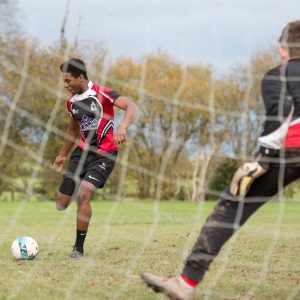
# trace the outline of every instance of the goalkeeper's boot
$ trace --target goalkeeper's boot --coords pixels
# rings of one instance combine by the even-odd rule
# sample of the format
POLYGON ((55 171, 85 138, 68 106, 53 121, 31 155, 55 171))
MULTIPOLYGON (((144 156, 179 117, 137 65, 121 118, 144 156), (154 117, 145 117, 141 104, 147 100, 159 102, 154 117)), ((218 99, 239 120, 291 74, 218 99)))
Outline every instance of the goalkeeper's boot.
POLYGON ((67 257, 70 259, 79 259, 83 257, 84 255, 83 253, 77 250, 75 246, 74 246, 69 256, 67 257))
POLYGON ((141 277, 144 282, 157 293, 159 292, 167 295, 170 299, 175 300, 192 300, 195 292, 195 288, 189 285, 183 280, 181 276, 178 277, 164 278, 148 273, 141 273, 141 277))

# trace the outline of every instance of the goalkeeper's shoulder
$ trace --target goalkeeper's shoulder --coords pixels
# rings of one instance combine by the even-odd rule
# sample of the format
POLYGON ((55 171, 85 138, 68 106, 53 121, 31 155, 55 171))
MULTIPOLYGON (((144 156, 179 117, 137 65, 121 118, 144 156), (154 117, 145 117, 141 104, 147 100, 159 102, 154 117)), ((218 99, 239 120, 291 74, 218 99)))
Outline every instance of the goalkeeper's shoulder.
POLYGON ((278 65, 275 67, 273 67, 267 70, 264 75, 263 78, 264 79, 268 79, 269 76, 270 79, 275 78, 278 80, 279 76, 280 76, 280 72, 283 65, 278 65))

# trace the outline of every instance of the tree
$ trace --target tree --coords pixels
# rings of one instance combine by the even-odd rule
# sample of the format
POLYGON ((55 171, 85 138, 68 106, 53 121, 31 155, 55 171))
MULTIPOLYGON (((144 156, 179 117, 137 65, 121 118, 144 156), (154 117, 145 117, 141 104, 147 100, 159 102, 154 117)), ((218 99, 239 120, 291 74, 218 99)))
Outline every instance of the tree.
POLYGON ((234 173, 238 167, 239 165, 239 161, 227 157, 223 159, 217 164, 217 166, 214 175, 212 179, 209 183, 210 193, 210 197, 213 196, 218 196, 218 194, 224 191, 224 190, 229 184, 231 180, 234 173))
POLYGON ((182 176, 179 160, 184 152, 189 154, 188 144, 206 122, 205 117, 200 116, 196 108, 200 100, 207 101, 209 90, 209 85, 206 80, 210 73, 210 68, 201 66, 181 66, 164 53, 144 57, 140 63, 129 59, 121 59, 112 67, 111 76, 121 92, 135 100, 141 108, 141 113, 136 128, 134 146, 132 150, 133 155, 130 159, 130 164, 139 166, 135 171, 139 180, 139 197, 169 198, 174 196, 174 187, 182 176))

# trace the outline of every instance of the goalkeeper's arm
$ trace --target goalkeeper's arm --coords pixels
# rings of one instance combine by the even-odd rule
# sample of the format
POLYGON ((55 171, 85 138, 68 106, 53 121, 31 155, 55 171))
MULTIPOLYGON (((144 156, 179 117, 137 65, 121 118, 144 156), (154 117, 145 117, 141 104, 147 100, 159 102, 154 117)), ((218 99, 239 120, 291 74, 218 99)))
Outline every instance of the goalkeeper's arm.
POLYGON ((266 113, 266 119, 262 133, 258 140, 260 146, 259 153, 253 161, 244 163, 235 173, 230 184, 230 193, 234 196, 245 196, 249 190, 253 181, 267 172, 270 165, 264 161, 270 161, 269 158, 278 157, 278 154, 283 145, 289 126, 293 112, 293 98, 289 95, 285 81, 281 81, 284 76, 280 76, 285 70, 284 66, 279 66, 268 71, 265 75, 262 81, 262 97, 265 105, 266 113))

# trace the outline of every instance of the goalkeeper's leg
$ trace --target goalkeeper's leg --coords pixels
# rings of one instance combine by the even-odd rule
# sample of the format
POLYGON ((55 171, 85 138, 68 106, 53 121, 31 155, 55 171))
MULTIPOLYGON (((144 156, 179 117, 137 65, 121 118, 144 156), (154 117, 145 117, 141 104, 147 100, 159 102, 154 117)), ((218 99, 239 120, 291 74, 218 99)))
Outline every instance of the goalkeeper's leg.
POLYGON ((184 268, 182 274, 187 277, 196 282, 200 281, 209 267, 211 263, 217 255, 224 244, 246 221, 253 213, 282 188, 300 177, 299 168, 288 167, 283 168, 278 166, 271 166, 267 173, 255 180, 245 198, 240 201, 237 199, 232 199, 229 194, 225 192, 219 200, 212 214, 208 217, 194 246, 187 260, 184 268), (283 181, 279 180, 282 171, 284 172, 283 181))

